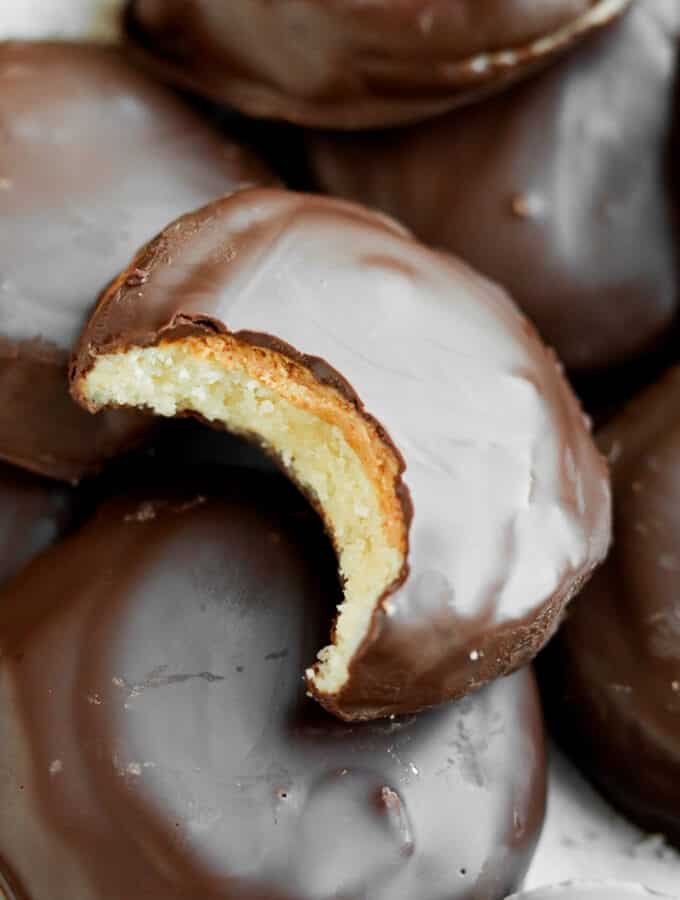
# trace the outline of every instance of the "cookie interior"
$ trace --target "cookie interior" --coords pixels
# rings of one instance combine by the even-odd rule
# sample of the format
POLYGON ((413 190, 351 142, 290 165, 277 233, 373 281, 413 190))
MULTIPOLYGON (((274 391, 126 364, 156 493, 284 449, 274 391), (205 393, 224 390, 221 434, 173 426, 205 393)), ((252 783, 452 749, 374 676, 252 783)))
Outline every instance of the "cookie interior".
POLYGON ((315 693, 332 695, 341 690, 349 675, 349 663, 367 634, 376 604, 399 579, 405 566, 408 527, 399 493, 403 463, 381 434, 377 424, 335 386, 320 382, 308 367, 278 351, 249 343, 227 333, 165 340, 153 346, 135 346, 98 356, 77 387, 84 403, 93 411, 109 406, 130 406, 147 409, 163 417, 193 413, 226 430, 255 440, 267 451, 272 453, 321 514, 336 551, 344 592, 330 644, 319 652, 317 662, 307 671, 308 683, 315 693))

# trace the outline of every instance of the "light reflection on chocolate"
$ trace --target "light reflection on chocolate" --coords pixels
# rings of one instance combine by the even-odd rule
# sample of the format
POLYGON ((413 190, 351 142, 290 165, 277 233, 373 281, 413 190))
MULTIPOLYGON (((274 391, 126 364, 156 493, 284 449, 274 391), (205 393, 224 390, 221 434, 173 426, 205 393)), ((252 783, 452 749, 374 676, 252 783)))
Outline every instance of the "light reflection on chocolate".
POLYGON ((528 670, 502 680, 465 700, 424 714, 361 724, 341 723, 307 698, 299 673, 328 627, 338 590, 333 557, 316 520, 292 488, 270 476, 206 471, 188 487, 144 492, 103 506, 92 521, 32 564, 0 599, 0 702, 4 720, 0 756, 0 804, 13 827, 0 830, 0 855, 29 900, 111 900, 142 896, 147 900, 186 900, 198 896, 218 900, 323 900, 343 896, 364 900, 501 898, 520 883, 532 855, 544 813, 545 769, 541 718, 532 677, 528 670))

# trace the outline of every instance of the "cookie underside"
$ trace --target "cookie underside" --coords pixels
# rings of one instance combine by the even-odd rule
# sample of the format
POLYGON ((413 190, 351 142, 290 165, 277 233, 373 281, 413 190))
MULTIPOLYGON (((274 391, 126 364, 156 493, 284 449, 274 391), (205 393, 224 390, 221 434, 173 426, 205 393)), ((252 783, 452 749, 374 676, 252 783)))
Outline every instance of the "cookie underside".
POLYGON ((305 492, 321 514, 336 550, 344 592, 330 644, 319 652, 317 662, 307 672, 309 686, 319 696, 337 694, 349 678, 349 665, 367 633, 378 601, 400 580, 405 563, 408 530, 398 492, 402 464, 375 424, 336 388, 319 382, 308 368, 277 351, 247 343, 229 334, 163 340, 154 346, 132 347, 97 356, 78 387, 82 399, 92 411, 111 406, 130 406, 149 409, 164 418, 193 413, 236 434, 252 438, 277 457, 294 482, 305 492))

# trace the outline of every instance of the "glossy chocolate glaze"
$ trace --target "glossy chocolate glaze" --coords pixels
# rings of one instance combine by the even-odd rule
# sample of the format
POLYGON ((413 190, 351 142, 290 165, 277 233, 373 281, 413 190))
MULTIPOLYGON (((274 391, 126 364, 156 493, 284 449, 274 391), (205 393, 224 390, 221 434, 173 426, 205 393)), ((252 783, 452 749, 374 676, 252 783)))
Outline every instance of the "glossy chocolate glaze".
POLYGON ((328 192, 372 205, 400 219, 425 242, 452 251, 507 288, 569 368, 582 373, 622 363, 655 346, 677 313, 679 273, 678 236, 674 235, 668 160, 673 120, 673 96, 680 25, 680 6, 676 0, 643 0, 618 25, 531 80, 487 102, 410 129, 362 136, 308 134, 309 164, 317 184, 328 192))
POLYGON ((255 116, 282 119, 311 126, 346 128, 378 127, 421 120, 482 96, 528 73, 588 33, 606 26, 629 6, 630 0, 458 0, 383 0, 364 4, 349 0, 299 0, 295 3, 254 0, 192 0, 130 0, 126 16, 128 39, 140 58, 165 78, 255 116))
POLYGON ((0 458, 53 477, 76 480, 149 428, 145 420, 131 413, 109 412, 95 418, 85 415, 68 397, 66 359, 96 297, 140 244, 151 238, 170 218, 245 184, 271 177, 247 150, 223 138, 174 96, 131 67, 117 50, 65 43, 0 43, 0 458))
POLYGON ((640 900, 662 900, 665 896, 639 885, 625 883, 603 882, 567 882, 562 884, 540 888, 514 895, 506 900, 628 900, 628 898, 640 898, 640 900))
POLYGON ((377 606, 369 634, 351 664, 351 677, 342 693, 323 702, 348 719, 412 711, 462 694, 527 662, 551 635, 569 598, 605 553, 609 537, 609 493, 606 469, 595 449, 580 409, 550 354, 504 294, 457 261, 422 248, 394 222, 349 203, 273 190, 252 190, 210 206, 173 224, 145 249, 102 298, 84 332, 73 365, 74 396, 78 396, 79 380, 100 353, 228 330, 246 342, 276 347, 309 367, 316 378, 344 393, 363 415, 374 415, 405 460, 402 495, 412 497, 413 518, 409 533, 408 578, 377 606), (131 289, 126 278, 132 270, 142 283, 131 289))
POLYGON ((0 749, 0 803, 11 828, 0 829, 0 866, 23 900, 119 900, 123 897, 168 900, 196 898, 282 900, 435 900, 500 899, 518 886, 529 863, 542 821, 545 785, 542 723, 532 675, 526 670, 459 702, 416 716, 350 725, 337 721, 306 696, 300 674, 326 633, 338 594, 333 556, 316 519, 287 483, 261 474, 231 474, 223 468, 182 489, 150 491, 103 506, 93 521, 32 564, 0 599, 0 707, 4 729, 0 749))
POLYGON ((71 522, 75 508, 75 497, 72 489, 42 479, 0 462, 0 586, 31 559, 51 544, 64 532, 71 522))
POLYGON ((557 733, 577 762, 612 801, 645 828, 663 833, 680 845, 680 368, 675 368, 657 384, 643 393, 601 433, 600 441, 612 461, 614 500, 614 543, 607 561, 574 605, 561 632, 547 654, 542 667, 548 713, 557 733))

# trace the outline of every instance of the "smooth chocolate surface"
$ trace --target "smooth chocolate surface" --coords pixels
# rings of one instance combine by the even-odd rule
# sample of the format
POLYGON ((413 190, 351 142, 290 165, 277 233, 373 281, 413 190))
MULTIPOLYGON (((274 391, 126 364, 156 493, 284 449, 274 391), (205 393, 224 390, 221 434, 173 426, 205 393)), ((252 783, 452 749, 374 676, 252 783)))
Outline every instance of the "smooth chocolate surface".
POLYGON ((97 296, 133 252, 172 217, 241 186, 272 177, 247 150, 222 137, 170 93, 133 68, 117 50, 71 43, 0 43, 0 458, 51 477, 76 480, 138 437, 149 425, 140 417, 127 412, 107 412, 95 418, 85 415, 69 398, 66 371, 68 354, 97 296))
POLYGON ((235 107, 250 115, 282 119, 307 125, 350 129, 383 126, 416 121, 441 113, 501 87, 532 70, 585 35, 606 26, 629 6, 630 0, 451 0, 387 0, 363 4, 350 0, 299 0, 295 3, 254 0, 192 0, 130 0, 126 17, 128 38, 141 59, 167 79, 235 107))
POLYGON ((55 484, 0 462, 0 585, 13 576, 24 565, 50 545, 64 532, 71 522, 75 508, 75 498, 72 489, 55 484))
POLYGON ((223 468, 182 489, 148 491, 103 506, 95 519, 32 564, 0 599, 0 704, 3 725, 0 746, 0 804, 11 827, 0 829, 0 867, 18 897, 34 900, 188 900, 192 898, 280 900, 440 900, 500 900, 519 885, 530 860, 543 817, 545 780, 542 722, 532 675, 527 669, 457 703, 415 716, 351 725, 337 721, 306 696, 300 673, 326 633, 338 594, 334 560, 316 519, 288 484, 261 474, 231 473, 223 468))
POLYGON ((640 900, 663 900, 663 895, 639 885, 625 883, 603 882, 568 882, 558 885, 540 888, 514 895, 506 900, 628 900, 628 898, 640 898, 640 900))
POLYGON ((452 251, 506 288, 571 371, 583 374, 623 363, 656 346, 677 314, 680 277, 680 240, 673 227, 670 169, 680 12, 677 0, 643 0, 617 25, 525 83, 476 106, 409 129, 366 135, 308 134, 309 163, 317 184, 328 192, 372 205, 398 218, 427 243, 452 251))
POLYGON ((573 606, 561 632, 547 652, 542 669, 547 712, 557 734, 583 770, 617 806, 646 829, 661 832, 680 845, 680 371, 677 367, 656 385, 643 393, 600 434, 600 443, 611 459, 614 496, 614 542, 608 559, 573 606))
POLYGON ((79 381, 99 355, 195 336, 229 331, 246 343, 281 349, 377 420, 405 460, 402 494, 413 503, 406 576, 375 608, 369 633, 352 661, 349 681, 332 709, 347 718, 411 711, 461 695, 526 663, 554 632, 566 604, 605 553, 609 538, 609 491, 606 467, 595 449, 581 411, 553 357, 506 296, 456 260, 422 248, 394 222, 353 204, 276 190, 245 191, 173 223, 132 262, 142 284, 131 289, 125 273, 101 299, 82 336, 72 372, 74 396, 79 396, 79 381))

